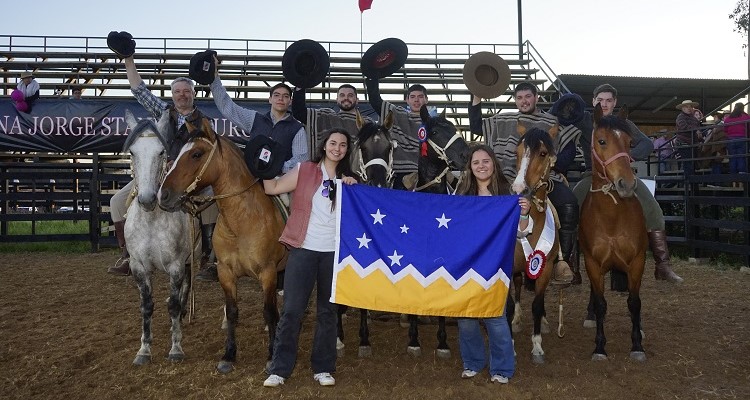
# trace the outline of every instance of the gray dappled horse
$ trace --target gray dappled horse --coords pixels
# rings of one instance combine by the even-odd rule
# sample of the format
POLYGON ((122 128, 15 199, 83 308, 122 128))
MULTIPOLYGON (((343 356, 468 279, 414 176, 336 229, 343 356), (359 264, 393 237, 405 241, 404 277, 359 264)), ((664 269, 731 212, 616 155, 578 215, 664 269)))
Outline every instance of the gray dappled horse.
POLYGON ((174 213, 165 211, 158 207, 157 194, 166 166, 166 137, 170 122, 168 112, 163 113, 158 123, 158 127, 150 120, 137 121, 128 109, 125 119, 131 131, 126 140, 123 151, 130 151, 136 196, 128 208, 124 229, 124 233, 130 255, 130 268, 139 290, 141 302, 142 324, 141 346, 133 362, 136 366, 150 362, 152 337, 151 323, 154 306, 151 279, 154 270, 160 269, 169 275, 170 283, 170 293, 168 301, 168 307, 171 323, 172 345, 167 359, 173 361, 183 361, 181 321, 187 310, 187 301, 190 288, 190 270, 185 264, 191 253, 191 241, 189 233, 191 228, 191 217, 183 212, 174 213))

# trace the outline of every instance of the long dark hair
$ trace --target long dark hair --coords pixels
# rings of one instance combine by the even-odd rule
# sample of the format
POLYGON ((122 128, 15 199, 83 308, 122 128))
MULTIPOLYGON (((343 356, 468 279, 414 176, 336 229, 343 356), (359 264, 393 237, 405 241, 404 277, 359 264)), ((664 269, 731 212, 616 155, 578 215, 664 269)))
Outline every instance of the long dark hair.
POLYGON ((461 195, 478 195, 478 185, 476 177, 473 174, 471 167, 473 156, 477 151, 484 151, 489 155, 493 162, 493 173, 490 179, 488 189, 492 195, 504 195, 510 193, 509 184, 502 172, 502 168, 493 150, 489 146, 482 144, 478 144, 470 147, 470 152, 469 159, 463 172, 464 178, 457 191, 461 195))
POLYGON ((744 104, 740 102, 736 103, 732 111, 729 115, 730 117, 735 118, 741 116, 744 111, 744 104))
MULTIPOLYGON (((336 167, 336 174, 335 178, 342 178, 343 176, 352 177, 356 177, 351 168, 351 153, 353 148, 352 137, 344 128, 332 128, 321 133, 322 139, 317 147, 315 156, 312 161, 320 164, 325 157, 325 147, 327 142, 332 134, 338 133, 346 137, 347 141, 347 148, 345 156, 339 161, 336 167)), ((336 187, 334 183, 331 188, 329 193, 329 197, 332 201, 332 205, 331 209, 334 210, 336 205, 336 187)))

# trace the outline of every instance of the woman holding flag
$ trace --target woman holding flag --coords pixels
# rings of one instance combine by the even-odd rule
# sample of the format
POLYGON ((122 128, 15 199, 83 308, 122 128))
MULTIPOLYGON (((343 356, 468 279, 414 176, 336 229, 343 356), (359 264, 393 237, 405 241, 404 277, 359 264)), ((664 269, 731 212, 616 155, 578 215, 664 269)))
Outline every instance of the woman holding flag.
POLYGON ((336 327, 337 321, 336 306, 330 302, 334 260, 336 224, 335 200, 336 178, 347 184, 357 183, 350 168, 351 135, 343 129, 333 129, 323 134, 315 159, 311 162, 300 163, 292 170, 278 179, 264 180, 265 193, 270 195, 292 192, 292 212, 279 241, 291 249, 286 267, 284 286, 284 303, 275 338, 269 376, 264 382, 265 387, 278 387, 292 374, 296 361, 301 323, 313 289, 317 281, 317 319, 311 358, 314 379, 322 386, 334 386, 336 381, 331 374, 335 371, 336 355, 336 327))
MULTIPOLYGON (((500 165, 492 149, 484 144, 472 147, 470 160, 464 172, 465 178, 458 190, 458 194, 485 196, 506 195, 510 193, 508 183, 501 171, 500 165)), ((500 316, 482 319, 488 333, 489 355, 489 371, 491 378, 491 382, 506 384, 513 375, 515 370, 515 357, 509 322, 504 313, 500 316)), ((458 318, 459 344, 464 369, 461 378, 471 378, 477 375, 486 365, 486 351, 479 321, 477 318, 458 318)), ((520 196, 518 203, 521 209, 521 215, 518 228, 519 233, 529 233, 533 227, 533 222, 528 216, 530 205, 529 199, 520 196)))

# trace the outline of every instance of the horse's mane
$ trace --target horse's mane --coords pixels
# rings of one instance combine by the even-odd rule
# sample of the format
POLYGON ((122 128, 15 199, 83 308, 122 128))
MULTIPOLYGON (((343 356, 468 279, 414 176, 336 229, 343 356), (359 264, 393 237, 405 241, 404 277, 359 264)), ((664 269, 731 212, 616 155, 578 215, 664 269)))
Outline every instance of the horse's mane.
POLYGON ((631 129, 626 119, 620 118, 614 115, 610 115, 606 116, 602 116, 600 120, 595 125, 595 129, 602 128, 602 129, 617 130, 623 131, 632 137, 631 129))
POLYGON ((553 142, 551 137, 548 132, 538 128, 532 128, 526 132, 522 138, 524 145, 529 151, 534 152, 538 151, 542 143, 548 150, 549 154, 555 155, 555 150, 553 142))
POLYGON ((166 146, 162 138, 158 133, 158 129, 152 120, 148 119, 141 119, 127 137, 123 146, 123 152, 126 152, 137 138, 139 137, 141 133, 149 129, 156 133, 165 148, 166 146))
POLYGON ((369 121, 359 130, 358 137, 358 143, 364 143, 369 139, 377 134, 380 129, 380 125, 370 121, 369 121))

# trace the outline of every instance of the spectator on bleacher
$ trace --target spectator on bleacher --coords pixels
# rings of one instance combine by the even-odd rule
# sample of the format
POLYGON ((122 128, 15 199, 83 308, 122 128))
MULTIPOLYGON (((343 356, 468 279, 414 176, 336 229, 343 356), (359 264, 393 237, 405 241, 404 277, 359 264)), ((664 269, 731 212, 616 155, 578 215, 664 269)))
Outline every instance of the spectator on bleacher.
MULTIPOLYGON (((267 113, 262 113, 239 106, 231 99, 222 83, 216 67, 215 77, 210 86, 216 106, 223 116, 242 129, 252 137, 259 135, 266 136, 281 144, 287 152, 286 160, 282 169, 282 173, 287 173, 300 163, 309 160, 309 153, 307 135, 301 122, 294 118, 289 110, 292 100, 292 89, 284 83, 277 84, 270 88, 268 101, 271 105, 271 110, 267 113)), ((218 62, 214 57, 214 61, 218 66, 218 62)))
MULTIPOLYGON (((336 101, 338 110, 327 108, 307 108, 305 96, 305 88, 295 88, 293 93, 292 102, 292 112, 294 117, 305 125, 308 132, 312 139, 311 148, 315 149, 320 141, 322 133, 334 128, 342 128, 351 133, 354 139, 359 131, 356 122, 356 114, 358 103, 359 103, 357 89, 353 86, 349 84, 343 84, 338 88, 336 101)), ((367 122, 370 118, 364 117, 367 122)))
POLYGON ((674 155, 674 150, 672 146, 672 138, 674 137, 674 133, 670 132, 666 129, 662 129, 657 132, 658 136, 655 137, 653 141, 654 151, 656 153, 658 161, 658 173, 661 174, 670 169, 670 159, 672 159, 674 155))
POLYGON ((74 87, 72 88, 71 89, 71 95, 70 99, 79 100, 81 99, 82 95, 82 89, 79 87, 74 87))
MULTIPOLYGON (((554 267, 553 280, 560 284, 570 283, 581 284, 581 276, 574 247, 577 241, 579 206, 575 197, 568 186, 565 175, 576 154, 576 143, 581 133, 574 123, 582 117, 585 104, 579 95, 569 94, 562 97, 553 109, 561 116, 562 128, 555 140, 557 159, 550 173, 551 178, 555 183, 548 196, 557 211, 560 222, 560 247, 567 263, 556 263, 554 267)), ((521 82, 514 87, 515 102, 518 112, 497 114, 482 120, 481 98, 474 94, 468 108, 468 112, 471 130, 473 134, 484 136, 485 144, 491 147, 502 166, 502 172, 508 181, 512 182, 516 176, 517 147, 521 137, 517 129, 519 122, 528 129, 537 128, 547 132, 558 126, 558 117, 542 111, 537 106, 539 96, 537 88, 532 82, 521 82)))
POLYGON ((29 72, 25 72, 20 75, 20 79, 15 90, 11 95, 12 100, 15 102, 15 107, 22 112, 31 112, 33 104, 40 96, 40 87, 38 82, 34 78, 33 74, 29 72))
POLYGON ((722 174, 722 167, 726 154, 726 144, 716 142, 724 142, 727 138, 723 123, 724 113, 717 112, 713 114, 713 128, 707 130, 703 140, 704 144, 701 148, 701 156, 703 157, 710 156, 708 163, 711 169, 713 175, 722 174))
MULTIPOLYGON (((187 130, 185 126, 185 121, 197 121, 204 117, 194 104, 195 90, 193 81, 185 77, 176 78, 171 85, 172 104, 165 102, 151 92, 145 84, 140 75, 135 64, 132 52, 122 54, 119 48, 110 46, 115 52, 124 56, 123 60, 131 90, 135 98, 148 112, 152 116, 158 119, 164 110, 169 110, 171 123, 175 126, 175 139, 167 146, 167 160, 172 163, 177 157, 181 148, 189 139, 187 130)), ((110 201, 110 210, 115 229, 118 244, 122 250, 122 256, 107 272, 117 275, 130 275, 129 258, 124 235, 125 214, 127 210, 126 206, 127 200, 133 188, 132 180, 114 195, 110 201)), ((211 280, 218 280, 215 263, 210 263, 210 256, 212 251, 211 238, 218 215, 218 207, 214 204, 200 214, 202 240, 201 241, 202 253, 200 270, 196 277, 211 280)), ((120 41, 132 42, 133 53, 135 44, 129 34, 125 38, 116 32, 120 41)), ((201 194, 211 194, 210 187, 201 194)), ((108 36, 108 46, 110 41, 108 36)))
POLYGON ((685 100, 676 106, 677 110, 681 110, 676 119, 676 127, 677 131, 674 143, 678 148, 678 153, 682 161, 682 165, 684 174, 690 174, 694 173, 693 162, 689 159, 693 158, 693 148, 691 145, 699 143, 703 139, 699 129, 701 125, 700 120, 695 115, 695 108, 699 104, 690 100, 685 100))
MULTIPOLYGON (((729 170, 730 174, 743 173, 747 173, 746 157, 747 151, 748 123, 741 123, 750 121, 750 115, 744 111, 745 104, 739 102, 734 105, 732 112, 724 118, 725 129, 727 137, 730 141, 727 145, 729 157, 729 170)), ((735 182, 733 186, 741 186, 741 183, 735 182)))
MULTIPOLYGON (((664 280, 678 284, 684 280, 671 269, 670 256, 666 240, 665 223, 662 209, 644 183, 640 182, 636 187, 636 196, 641 204, 646 222, 650 247, 655 261, 654 277, 658 280, 664 280)), ((591 145, 593 134, 593 116, 587 111, 586 115, 578 125, 582 132, 580 140, 586 166, 586 171, 573 190, 581 206, 591 187, 591 172, 592 168, 591 151, 591 145)), ((631 137, 631 157, 637 161, 647 160, 654 148, 650 139, 630 120, 625 120, 630 128, 628 133, 631 137)), ((617 102, 617 90, 609 84, 603 84, 594 89, 592 105, 600 105, 605 116, 612 115, 617 102)), ((623 281, 615 279, 613 274, 613 280, 618 280, 616 285, 613 281, 613 286, 619 290, 623 290, 623 281)))

